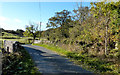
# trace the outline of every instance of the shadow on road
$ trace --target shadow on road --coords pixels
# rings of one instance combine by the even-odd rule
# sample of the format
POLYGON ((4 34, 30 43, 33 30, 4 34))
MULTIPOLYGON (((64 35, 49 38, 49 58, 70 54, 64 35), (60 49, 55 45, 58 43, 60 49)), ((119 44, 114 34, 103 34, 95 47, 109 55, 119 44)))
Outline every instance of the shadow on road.
POLYGON ((69 61, 69 59, 63 57, 58 55, 55 53, 44 48, 38 46, 24 45, 24 48, 28 51, 32 58, 35 63, 35 65, 43 75, 92 75, 94 74, 89 71, 87 71, 83 69, 79 66, 76 65, 69 61))

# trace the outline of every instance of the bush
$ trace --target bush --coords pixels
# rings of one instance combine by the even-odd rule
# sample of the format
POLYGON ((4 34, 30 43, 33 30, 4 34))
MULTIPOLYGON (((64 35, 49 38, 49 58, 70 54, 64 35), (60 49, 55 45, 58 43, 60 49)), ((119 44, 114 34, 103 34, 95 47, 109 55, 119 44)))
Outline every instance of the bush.
POLYGON ((18 50, 18 52, 11 54, 5 54, 5 56, 3 58, 3 69, 2 73, 4 73, 1 75, 16 75, 27 74, 31 74, 29 75, 33 74, 31 75, 36 74, 40 74, 38 71, 38 69, 34 67, 34 64, 30 56, 27 52, 28 51, 24 51, 26 50, 22 47, 18 50))

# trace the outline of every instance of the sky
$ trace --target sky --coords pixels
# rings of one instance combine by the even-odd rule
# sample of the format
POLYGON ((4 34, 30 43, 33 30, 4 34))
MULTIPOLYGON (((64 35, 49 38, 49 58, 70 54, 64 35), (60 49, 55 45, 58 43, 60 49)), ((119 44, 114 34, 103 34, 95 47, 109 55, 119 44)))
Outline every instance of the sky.
MULTIPOLYGON (((71 11, 72 11, 72 10, 77 8, 77 2, 0 2, 0 27, 1 27, 7 30, 12 30, 21 29, 25 30, 25 26, 28 25, 29 25, 30 21, 32 24, 33 22, 38 24, 41 20, 42 24, 41 29, 44 30, 48 29, 46 27, 46 23, 47 23, 49 18, 54 16, 55 14, 55 12, 59 12, 65 9, 71 11)), ((86 6, 90 6, 90 2, 83 2, 83 4, 81 5, 86 6)))

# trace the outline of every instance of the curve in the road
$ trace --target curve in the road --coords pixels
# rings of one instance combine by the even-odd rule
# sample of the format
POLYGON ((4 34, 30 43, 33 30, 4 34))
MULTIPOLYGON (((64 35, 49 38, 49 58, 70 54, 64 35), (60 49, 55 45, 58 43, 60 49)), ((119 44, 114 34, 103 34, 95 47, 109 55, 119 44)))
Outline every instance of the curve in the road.
POLYGON ((32 58, 35 63, 36 67, 40 69, 39 70, 42 74, 49 75, 47 74, 55 75, 53 74, 57 75, 55 74, 60 75, 72 75, 70 74, 74 75, 78 74, 76 75, 82 75, 80 74, 85 75, 92 75, 94 74, 90 72, 85 70, 79 66, 74 64, 75 63, 70 62, 69 59, 65 58, 61 56, 60 56, 54 52, 51 51, 39 46, 27 45, 23 45, 24 48, 28 51, 32 58))

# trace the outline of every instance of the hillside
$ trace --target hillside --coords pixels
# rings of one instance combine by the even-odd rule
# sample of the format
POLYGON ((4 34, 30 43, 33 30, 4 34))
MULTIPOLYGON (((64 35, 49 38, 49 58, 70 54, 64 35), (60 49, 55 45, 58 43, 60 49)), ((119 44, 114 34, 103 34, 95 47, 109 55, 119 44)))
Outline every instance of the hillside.
POLYGON ((3 38, 1 39, 13 39, 20 38, 20 36, 19 35, 6 32, 2 32, 2 36, 0 36, 1 37, 3 38))
POLYGON ((21 37, 23 37, 23 33, 24 31, 20 29, 15 30, 17 31, 11 30, 4 30, 2 27, 0 30, 2 34, 1 33, 0 37, 2 37, 2 39, 16 39, 17 37, 17 39, 21 37))

